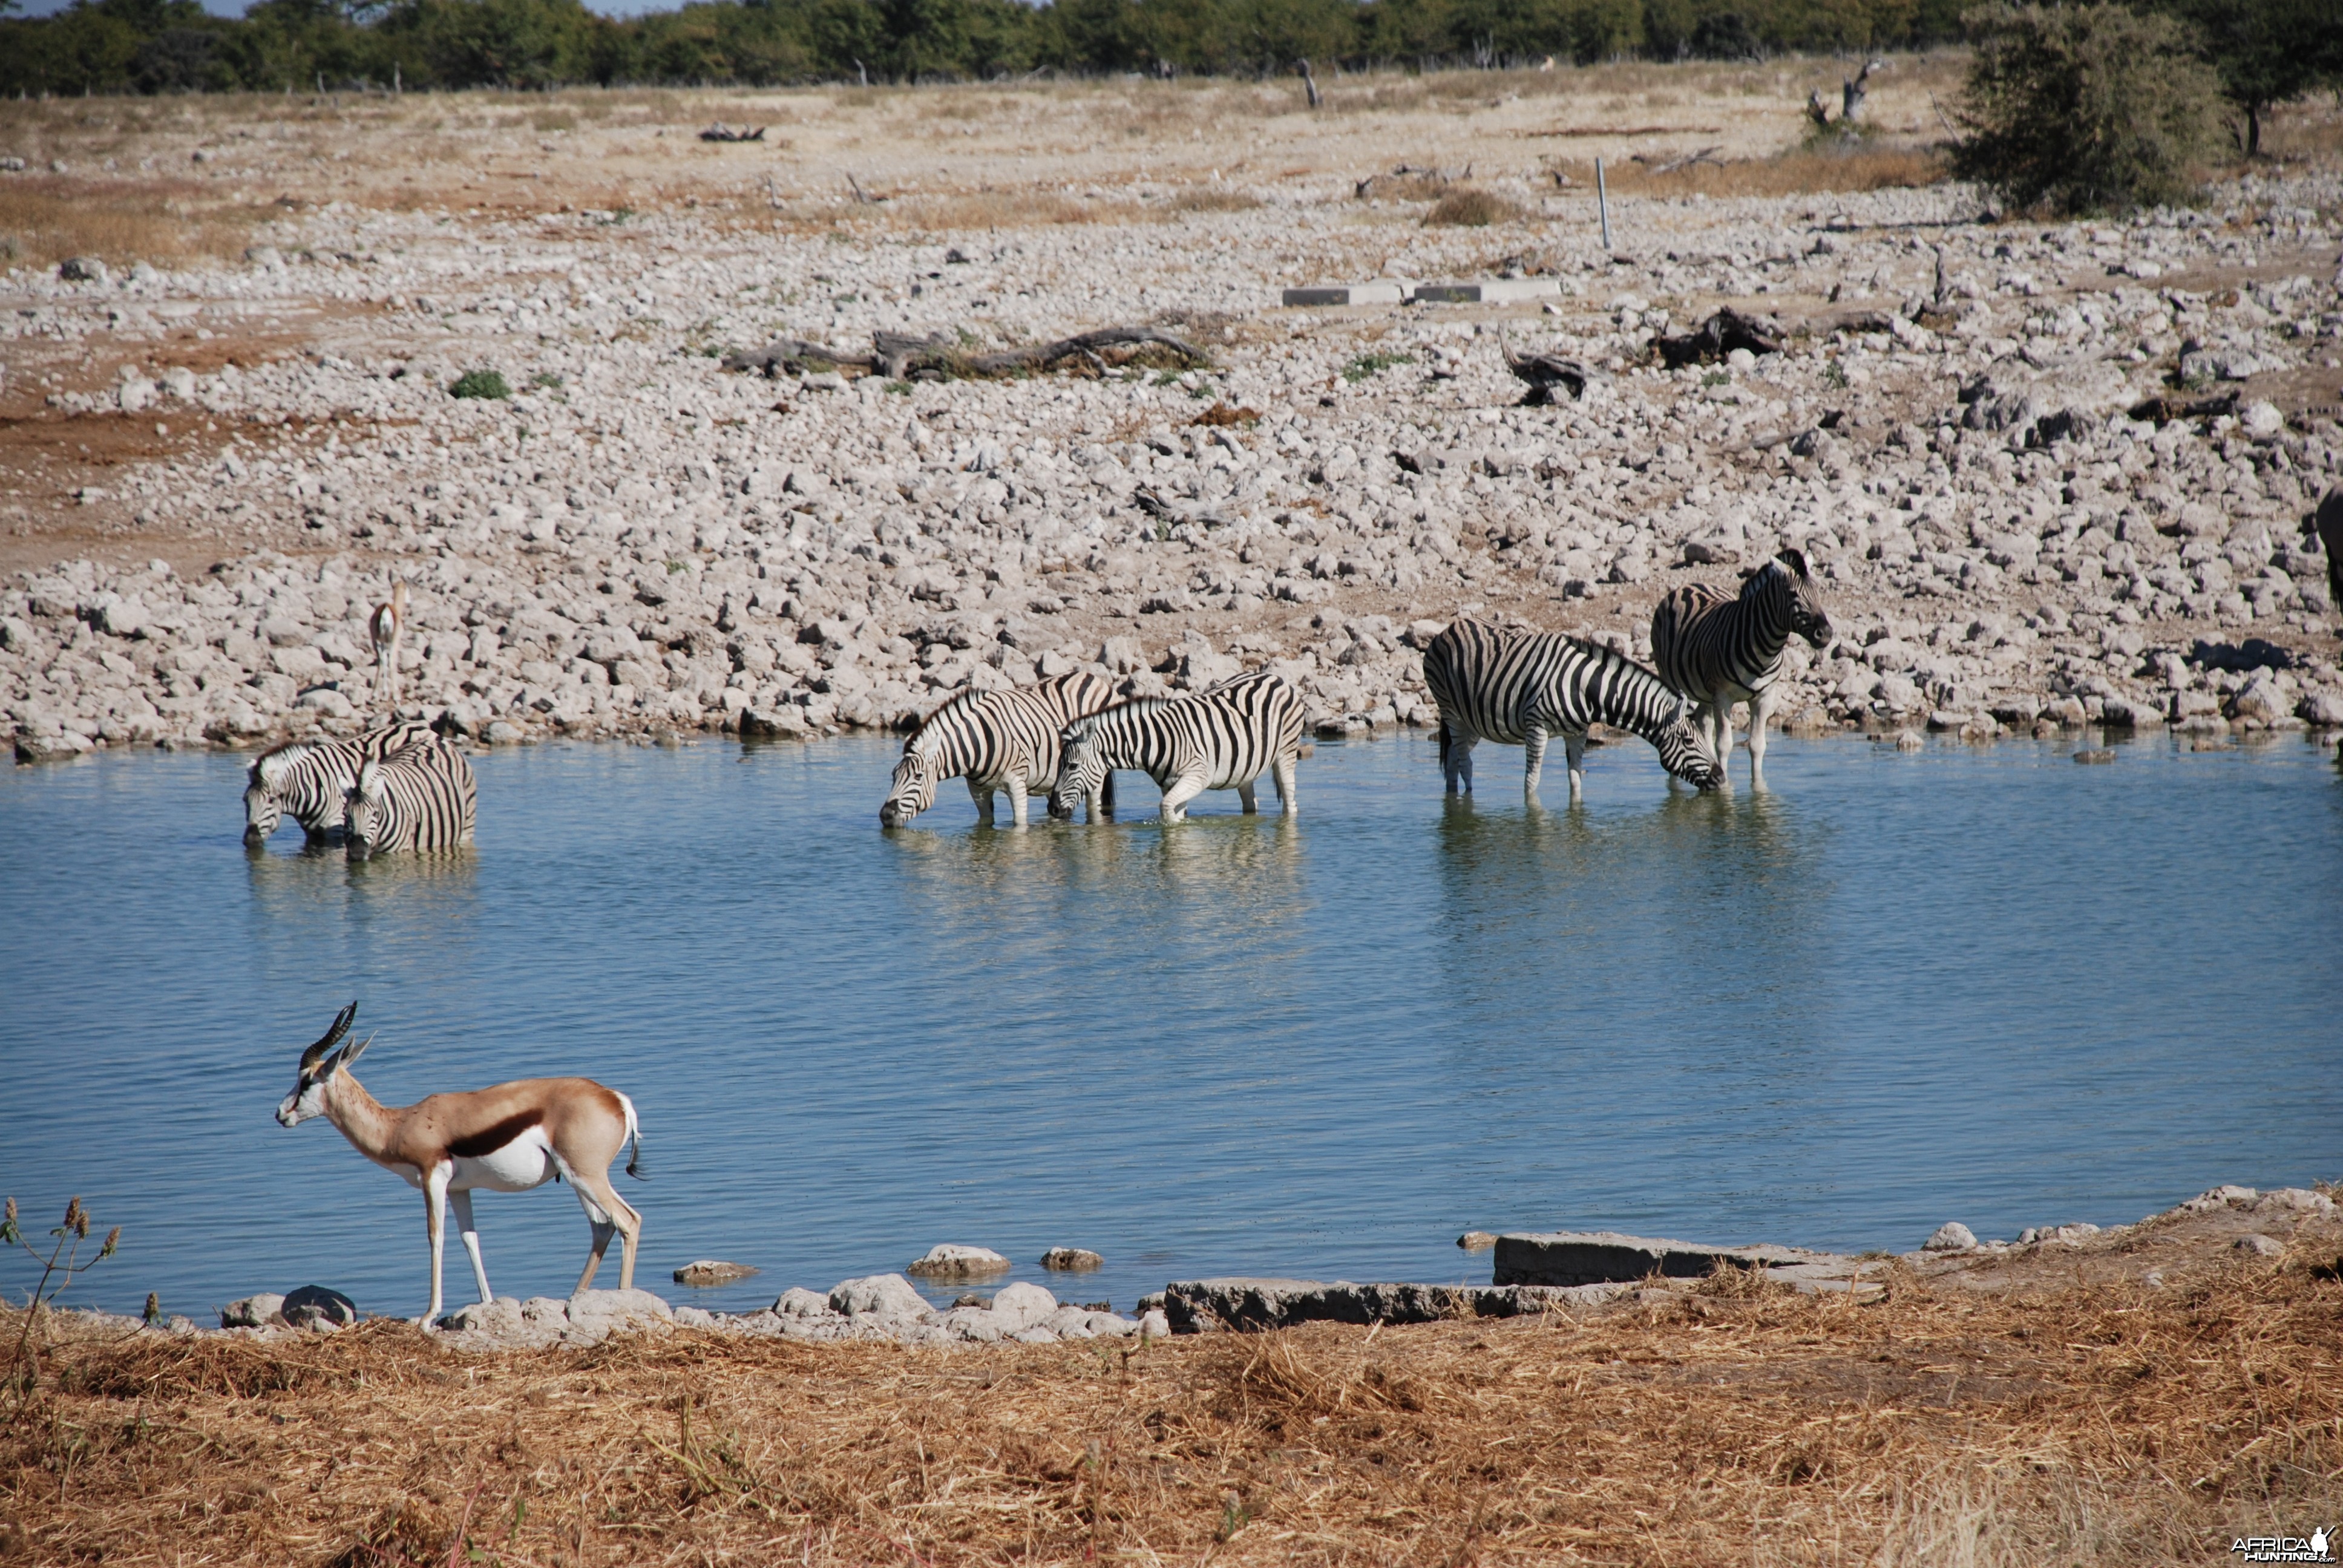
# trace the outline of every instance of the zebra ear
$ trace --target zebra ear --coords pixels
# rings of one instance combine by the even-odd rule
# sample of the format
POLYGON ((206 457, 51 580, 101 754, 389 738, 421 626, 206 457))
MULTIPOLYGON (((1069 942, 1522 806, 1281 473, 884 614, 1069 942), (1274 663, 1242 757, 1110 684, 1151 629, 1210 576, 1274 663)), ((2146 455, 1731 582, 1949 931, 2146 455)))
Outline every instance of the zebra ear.
POLYGON ((1785 547, 1778 553, 1776 559, 1789 568, 1801 582, 1809 578, 1808 565, 1801 550, 1795 547, 1785 547))
POLYGON ((1687 698, 1679 693, 1671 722, 1681 723, 1686 721, 1690 713, 1690 704, 1687 698))

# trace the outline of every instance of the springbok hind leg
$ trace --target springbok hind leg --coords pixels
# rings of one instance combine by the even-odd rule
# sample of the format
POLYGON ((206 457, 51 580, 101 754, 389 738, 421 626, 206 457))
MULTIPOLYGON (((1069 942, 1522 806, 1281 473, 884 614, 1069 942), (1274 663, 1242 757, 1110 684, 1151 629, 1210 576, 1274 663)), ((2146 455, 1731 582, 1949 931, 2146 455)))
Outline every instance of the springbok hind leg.
POLYGON ((614 1232, 622 1238, 621 1289, 630 1289, 641 1227, 641 1216, 614 1191, 606 1173, 588 1179, 583 1172, 572 1171, 572 1183, 588 1212, 592 1230, 592 1251, 575 1292, 581 1292, 588 1289, 614 1232))

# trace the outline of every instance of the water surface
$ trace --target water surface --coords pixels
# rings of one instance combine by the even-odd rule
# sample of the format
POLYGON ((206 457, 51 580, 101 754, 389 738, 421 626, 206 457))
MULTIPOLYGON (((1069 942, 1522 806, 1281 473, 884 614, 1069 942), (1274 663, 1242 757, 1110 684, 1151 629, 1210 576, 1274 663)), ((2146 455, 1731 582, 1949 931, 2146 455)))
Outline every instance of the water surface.
MULTIPOLYGON (((1453 1241, 1464 1228, 1610 1228, 1702 1240, 1909 1249, 1948 1217, 2004 1237, 2032 1222, 2131 1221, 2222 1180, 2278 1185, 2342 1174, 2343 792, 2331 755, 2295 739, 2213 754, 2144 739, 2111 767, 2077 768, 2062 747, 1775 742, 1765 796, 1672 793, 1645 746, 1594 750, 1584 808, 1523 806, 1516 749, 1483 748, 1479 800, 1443 801, 1428 739, 1323 746, 1302 769, 1302 819, 1244 818, 1219 793, 1188 824, 980 829, 957 785, 910 831, 876 828, 893 748, 878 739, 762 747, 545 746, 481 757, 479 849, 453 861, 304 856, 289 828, 259 857, 240 849, 242 758, 117 753, 0 775, 0 1182, 43 1224, 77 1192, 125 1245, 75 1298, 134 1310, 150 1289, 191 1315, 252 1291, 328 1282, 376 1312, 414 1313, 425 1299, 422 1199, 317 1121, 288 1133, 271 1120, 300 1050, 352 997, 378 1037, 359 1075, 387 1102, 533 1074, 588 1073, 628 1092, 640 1109, 650 1181, 620 1184, 649 1222, 639 1284, 728 1308, 903 1264, 935 1241, 979 1242, 1031 1264, 1056 1243, 1103 1251, 1107 1271, 1053 1289, 1121 1307, 1172 1278, 1233 1272, 1448 1281, 1488 1278, 1453 1241), (719 1292, 682 1292, 669 1271, 701 1256, 759 1264, 761 1277, 719 1292)), ((478 1200, 491 1281, 502 1294, 566 1293, 583 1261, 587 1226, 566 1188, 478 1200)), ((448 1302, 470 1300, 469 1271, 450 1238, 448 1302)), ((1127 774, 1126 811, 1151 809, 1152 790, 1127 774)), ((0 1289, 31 1283, 21 1257, 0 1264, 0 1289)))

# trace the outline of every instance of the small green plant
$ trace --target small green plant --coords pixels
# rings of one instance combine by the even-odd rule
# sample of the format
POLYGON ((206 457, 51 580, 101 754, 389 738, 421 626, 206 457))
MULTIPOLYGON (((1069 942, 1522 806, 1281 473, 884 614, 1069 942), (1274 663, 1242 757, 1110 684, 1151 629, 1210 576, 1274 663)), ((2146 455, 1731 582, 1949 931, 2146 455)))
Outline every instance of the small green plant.
POLYGON ((511 389, 499 371, 492 369, 474 369, 464 374, 450 387, 450 396, 461 399, 505 399, 511 396, 511 389))
POLYGON ((1182 372, 1167 369, 1157 371, 1151 384, 1155 387, 1160 387, 1174 385, 1179 381, 1182 372))
POLYGON ((883 383, 882 390, 887 394, 910 397, 913 390, 913 384, 908 380, 891 379, 883 383))
POLYGON ((539 371, 531 377, 529 385, 534 387, 547 389, 558 389, 564 386, 564 378, 557 373, 539 371))
POLYGON ((91 1229, 91 1219, 77 1195, 70 1200, 62 1223, 49 1231, 54 1242, 45 1256, 22 1232, 15 1199, 10 1195, 0 1211, 0 1245, 20 1246, 42 1269, 41 1276, 27 1299, 23 1327, 5 1370, 5 1383, 15 1397, 10 1420, 19 1413, 38 1382, 37 1352, 32 1342, 32 1331, 42 1311, 78 1276, 116 1253, 121 1232, 118 1225, 106 1233, 96 1255, 85 1262, 81 1256, 91 1229))
POLYGON ((2218 79, 2197 55, 2197 39, 2185 24, 2117 3, 2056 7, 1999 5, 1971 14, 1966 22, 1977 42, 1956 117, 1966 134, 1953 149, 1953 172, 1990 187, 2015 206, 2069 216, 2185 201, 2195 185, 2193 166, 2212 144, 2218 79))
POLYGON ((688 569, 688 565, 684 560, 678 558, 669 558, 666 563, 667 569, 670 576, 683 572, 688 569))
POLYGON ((1835 389, 1845 389, 1851 385, 1842 362, 1836 358, 1825 359, 1823 375, 1825 384, 1835 389))
POLYGON ((1731 377, 1728 373, 1721 369, 1711 369, 1702 377, 1700 384, 1703 387, 1713 387, 1730 384, 1731 377))
POLYGON ((1413 363, 1413 356, 1403 352, 1370 351, 1358 354, 1340 372, 1345 380, 1354 385, 1363 381, 1383 370, 1398 365, 1413 363))

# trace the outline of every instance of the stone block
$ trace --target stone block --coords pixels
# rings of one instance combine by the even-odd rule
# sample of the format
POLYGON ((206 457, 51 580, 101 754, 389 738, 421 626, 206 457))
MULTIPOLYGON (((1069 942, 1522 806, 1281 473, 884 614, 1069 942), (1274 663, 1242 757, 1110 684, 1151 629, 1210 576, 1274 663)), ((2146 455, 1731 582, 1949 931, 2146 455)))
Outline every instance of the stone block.
POLYGON ((1559 279, 1548 277, 1523 277, 1419 284, 1413 292, 1414 299, 1427 303, 1511 303, 1560 297, 1559 279))
POLYGON ((1363 284, 1288 287, 1282 291, 1282 304, 1289 307, 1313 307, 1402 303, 1405 297, 1403 286, 1396 281, 1380 280, 1363 284))
POLYGON ((1701 1279, 1722 1266, 1761 1267, 1786 1281, 1852 1276, 1853 1259, 1777 1246, 1718 1247, 1602 1231, 1503 1234, 1495 1241, 1494 1283, 1565 1287, 1637 1282, 1656 1273, 1670 1278, 1701 1279))

